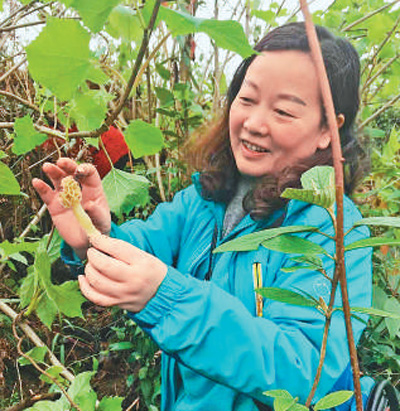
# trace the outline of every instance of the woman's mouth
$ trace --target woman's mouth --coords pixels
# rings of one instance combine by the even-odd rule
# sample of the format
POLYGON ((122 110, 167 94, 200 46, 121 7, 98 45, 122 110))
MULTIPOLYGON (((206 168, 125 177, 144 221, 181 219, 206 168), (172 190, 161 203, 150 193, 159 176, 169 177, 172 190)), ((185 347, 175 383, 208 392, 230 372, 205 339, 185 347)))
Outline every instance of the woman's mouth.
POLYGON ((249 150, 255 152, 261 153, 265 153, 269 152, 269 150, 254 144, 247 142, 249 141, 242 140, 242 144, 249 150))

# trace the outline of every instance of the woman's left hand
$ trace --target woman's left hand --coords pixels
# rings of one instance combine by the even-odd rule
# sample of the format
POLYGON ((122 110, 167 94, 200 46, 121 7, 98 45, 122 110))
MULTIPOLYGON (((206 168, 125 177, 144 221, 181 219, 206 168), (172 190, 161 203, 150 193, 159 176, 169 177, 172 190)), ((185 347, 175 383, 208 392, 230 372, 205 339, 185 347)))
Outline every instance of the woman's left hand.
POLYGON ((92 246, 87 253, 88 261, 85 270, 85 274, 78 277, 80 287, 84 296, 95 304, 103 306, 112 306, 116 305, 124 309, 134 312, 139 312, 156 293, 167 272, 167 266, 159 259, 147 253, 124 241, 101 235, 91 239, 92 246))

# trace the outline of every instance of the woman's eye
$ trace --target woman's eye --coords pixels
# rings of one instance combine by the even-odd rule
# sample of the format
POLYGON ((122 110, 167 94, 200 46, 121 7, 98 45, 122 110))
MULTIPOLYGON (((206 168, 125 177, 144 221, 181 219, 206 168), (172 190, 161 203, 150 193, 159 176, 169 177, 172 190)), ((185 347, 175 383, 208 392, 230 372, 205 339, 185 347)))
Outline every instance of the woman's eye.
POLYGON ((275 112, 281 116, 289 117, 294 118, 294 116, 288 112, 284 110, 280 109, 276 109, 275 112))
POLYGON ((243 96, 240 97, 241 102, 249 104, 253 102, 253 99, 249 97, 243 96))

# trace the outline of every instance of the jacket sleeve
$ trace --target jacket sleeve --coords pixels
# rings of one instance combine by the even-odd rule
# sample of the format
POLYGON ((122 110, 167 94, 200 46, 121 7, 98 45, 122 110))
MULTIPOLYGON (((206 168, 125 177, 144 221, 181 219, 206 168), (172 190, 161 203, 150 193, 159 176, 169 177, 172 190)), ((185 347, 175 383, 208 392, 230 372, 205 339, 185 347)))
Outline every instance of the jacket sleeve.
MULTIPOLYGON (((316 308, 300 307, 269 300, 265 301, 263 317, 256 317, 246 308, 239 298, 228 293, 212 282, 203 282, 169 267, 167 275, 155 295, 140 313, 130 315, 157 343, 161 349, 191 369, 212 380, 262 401, 268 402, 262 392, 273 389, 285 389, 304 402, 311 388, 317 368, 325 318, 316 308)), ((265 262, 273 280, 266 285, 307 292, 317 298, 325 292, 324 299, 328 304, 330 282, 317 272, 303 269, 287 274, 279 269, 292 264, 287 254, 271 252, 265 262)), ((317 400, 328 392, 347 366, 349 359, 343 316, 338 309, 333 316, 328 341, 328 351, 320 384, 315 399, 317 400)), ((359 249, 347 253, 346 262, 351 302, 352 306, 369 306, 371 301, 371 249, 359 249)), ((347 238, 349 243, 368 236, 368 230, 359 228, 351 231, 347 238)), ((332 247, 333 241, 314 233, 311 239, 326 248, 332 247)), ((355 337, 358 341, 365 324, 359 321, 353 321, 355 337)), ((334 263, 325 258, 328 274, 332 276, 334 263)), ((313 215, 312 221, 305 221, 309 226, 327 220, 326 216, 320 221, 313 215)), ((338 290, 335 304, 340 304, 340 291, 338 290)), ((314 206, 308 208, 316 210, 314 206)))

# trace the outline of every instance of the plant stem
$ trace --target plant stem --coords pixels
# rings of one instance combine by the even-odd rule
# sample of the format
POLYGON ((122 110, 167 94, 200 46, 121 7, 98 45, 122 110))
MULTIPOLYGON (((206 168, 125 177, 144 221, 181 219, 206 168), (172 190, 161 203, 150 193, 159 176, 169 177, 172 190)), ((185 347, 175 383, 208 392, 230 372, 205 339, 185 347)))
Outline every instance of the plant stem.
POLYGON ((311 55, 315 65, 327 116, 328 124, 332 138, 331 142, 334 168, 335 172, 336 194, 336 204, 337 208, 336 215, 336 268, 341 287, 343 308, 352 369, 357 411, 362 411, 363 409, 358 360, 357 353, 352 328, 350 308, 347 287, 347 282, 345 269, 344 248, 344 233, 343 218, 344 214, 343 205, 344 184, 341 146, 332 97, 319 43, 306 0, 300 0, 301 7, 305 20, 307 35, 310 47, 311 55))

